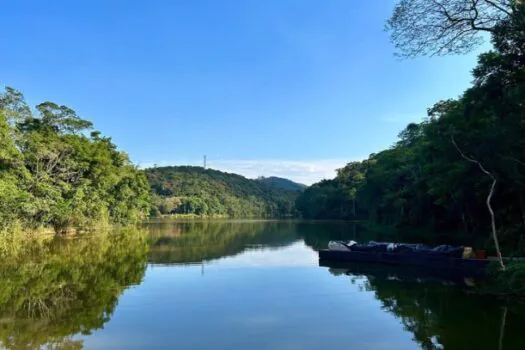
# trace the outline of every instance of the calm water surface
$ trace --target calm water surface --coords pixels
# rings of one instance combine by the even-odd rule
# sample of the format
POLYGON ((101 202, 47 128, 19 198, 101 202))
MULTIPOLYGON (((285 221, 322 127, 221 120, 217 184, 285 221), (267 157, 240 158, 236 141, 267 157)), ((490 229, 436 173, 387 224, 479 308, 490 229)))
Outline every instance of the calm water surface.
POLYGON ((74 349, 324 349, 525 349, 525 309, 519 305, 476 297, 464 293, 461 281, 447 281, 425 276, 420 272, 359 265, 319 267, 316 250, 325 246, 328 240, 343 238, 369 239, 368 234, 350 224, 327 223, 241 221, 217 222, 160 222, 145 224, 142 230, 55 241, 3 260, 0 264, 0 348, 17 349, 35 348, 74 349))

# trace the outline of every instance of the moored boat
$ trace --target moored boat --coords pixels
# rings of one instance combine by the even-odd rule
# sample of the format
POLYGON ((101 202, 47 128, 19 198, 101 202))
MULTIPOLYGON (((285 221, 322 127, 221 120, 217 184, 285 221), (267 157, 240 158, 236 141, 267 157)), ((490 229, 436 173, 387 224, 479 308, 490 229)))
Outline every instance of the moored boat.
POLYGON ((366 244, 358 244, 355 242, 344 242, 338 241, 329 243, 329 249, 319 250, 319 260, 324 261, 355 262, 418 266, 433 269, 446 269, 467 276, 479 276, 484 274, 489 263, 487 259, 476 259, 470 247, 464 247, 446 246, 444 245, 433 248, 423 244, 403 244, 370 242, 366 244))

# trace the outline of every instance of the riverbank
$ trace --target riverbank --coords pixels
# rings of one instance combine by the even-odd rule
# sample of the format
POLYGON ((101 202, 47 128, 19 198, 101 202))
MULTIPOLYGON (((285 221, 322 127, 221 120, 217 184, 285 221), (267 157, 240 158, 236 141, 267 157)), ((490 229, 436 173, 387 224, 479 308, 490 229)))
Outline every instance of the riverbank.
POLYGON ((187 214, 169 214, 153 216, 148 220, 155 219, 178 220, 197 220, 218 219, 222 219, 226 220, 231 219, 228 215, 219 214, 205 215, 199 215, 191 213, 187 214))
POLYGON ((506 265, 505 271, 501 269, 498 263, 495 262, 488 267, 487 279, 483 285, 476 289, 476 293, 478 294, 502 298, 510 298, 519 300, 525 303, 525 261, 509 261, 506 265))

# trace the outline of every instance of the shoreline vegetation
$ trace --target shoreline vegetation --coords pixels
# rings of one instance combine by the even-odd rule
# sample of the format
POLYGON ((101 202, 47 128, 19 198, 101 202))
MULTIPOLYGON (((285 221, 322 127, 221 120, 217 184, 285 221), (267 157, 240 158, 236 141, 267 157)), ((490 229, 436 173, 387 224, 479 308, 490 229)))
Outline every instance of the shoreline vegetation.
POLYGON ((303 217, 309 219, 361 219, 377 225, 390 227, 433 243, 449 243, 468 244, 487 249, 497 255, 497 242, 506 256, 525 255, 525 122, 525 4, 516 6, 491 29, 493 49, 479 56, 477 66, 472 70, 473 84, 457 99, 441 100, 428 109, 428 116, 419 123, 410 123, 399 135, 399 140, 390 148, 370 155, 368 159, 349 163, 338 171, 334 180, 324 180, 309 187, 297 198, 296 207, 303 217))
POLYGON ((157 216, 153 216, 149 219, 162 219, 185 220, 205 220, 226 219, 230 219, 227 215, 215 214, 209 215, 187 214, 161 214, 157 216))
POLYGON ((493 290, 500 290, 507 294, 525 294, 525 263, 511 262, 505 265, 501 256, 525 256, 525 103, 525 3, 521 1, 508 1, 501 7, 485 1, 486 6, 474 1, 470 4, 453 0, 439 7, 433 2, 400 0, 386 26, 402 56, 411 57, 429 54, 463 53, 472 50, 481 29, 491 37, 493 49, 479 55, 477 65, 472 71, 473 81, 471 86, 457 98, 438 102, 429 108, 427 117, 421 123, 410 123, 399 135, 399 140, 389 149, 370 155, 368 159, 350 163, 338 171, 335 179, 322 181, 306 189, 297 199, 296 207, 303 217, 313 219, 364 219, 373 224, 389 227, 399 235, 398 239, 416 240, 436 244, 462 244, 484 249, 491 255, 499 257, 499 267, 492 271, 493 290))
POLYGON ((151 216, 156 217, 164 215, 211 218, 221 217, 236 218, 275 218, 294 217, 298 216, 295 206, 295 200, 304 187, 289 180, 277 178, 261 178, 253 180, 236 174, 227 173, 216 170, 193 166, 168 166, 145 169, 144 172, 150 184, 152 193, 152 203, 151 216))
POLYGON ((107 225, 128 225, 145 218, 149 211, 149 186, 144 174, 133 165, 126 154, 118 149, 111 139, 94 130, 91 122, 81 118, 69 107, 50 102, 42 102, 33 110, 26 104, 23 94, 8 86, 0 97, 0 199, 0 232, 23 232, 51 228, 57 233, 64 233, 69 229, 86 230, 107 225))
MULTIPOLYGON (((177 219, 272 218, 298 217, 317 220, 359 220, 391 229, 399 240, 416 240, 437 244, 462 244, 486 249, 492 255, 525 256, 525 69, 525 3, 510 0, 511 7, 502 12, 491 7, 467 9, 466 17, 473 11, 493 21, 483 30, 491 35, 493 49, 480 55, 472 72, 473 83, 459 98, 440 101, 428 109, 428 115, 422 122, 409 124, 399 135, 399 139, 391 148, 372 154, 366 160, 349 163, 338 171, 335 179, 322 181, 307 188, 273 179, 250 180, 238 175, 197 167, 162 167, 139 170, 110 138, 93 129, 92 123, 78 116, 71 108, 51 102, 44 102, 31 109, 20 92, 8 86, 0 96, 0 238, 3 247, 26 237, 45 236, 51 232, 63 234, 136 224, 149 217, 169 217, 177 219)), ((427 2, 401 0, 388 25, 398 46, 402 49, 430 33, 412 36, 411 6, 427 2), (403 35, 413 39, 403 42, 403 35)), ((490 272, 498 294, 525 294, 525 263, 513 262, 506 265, 490 272)), ((441 50, 466 50, 464 41, 449 48, 433 48, 441 50)), ((475 17, 468 24, 475 35, 475 17)), ((424 52, 423 48, 413 48, 412 53, 424 52)))

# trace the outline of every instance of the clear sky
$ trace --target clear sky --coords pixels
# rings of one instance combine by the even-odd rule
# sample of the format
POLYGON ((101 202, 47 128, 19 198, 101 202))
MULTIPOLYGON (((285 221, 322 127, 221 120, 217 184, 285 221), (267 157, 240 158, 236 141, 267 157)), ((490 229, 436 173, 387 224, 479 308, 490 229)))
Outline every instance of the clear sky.
POLYGON ((176 164, 200 164, 205 153, 211 167, 243 174, 250 177, 274 175, 287 177, 309 184, 322 178, 333 176, 333 171, 348 161, 361 159, 392 144, 398 133, 408 122, 422 120, 427 108, 440 99, 456 97, 470 84, 470 71, 475 63, 475 55, 426 58, 402 61, 393 56, 394 49, 382 27, 393 9, 394 0, 166 0, 133 1, 129 0, 41 1, 2 1, 0 9, 0 84, 20 89, 32 105, 48 100, 71 106, 80 116, 92 121, 140 166, 176 164))

